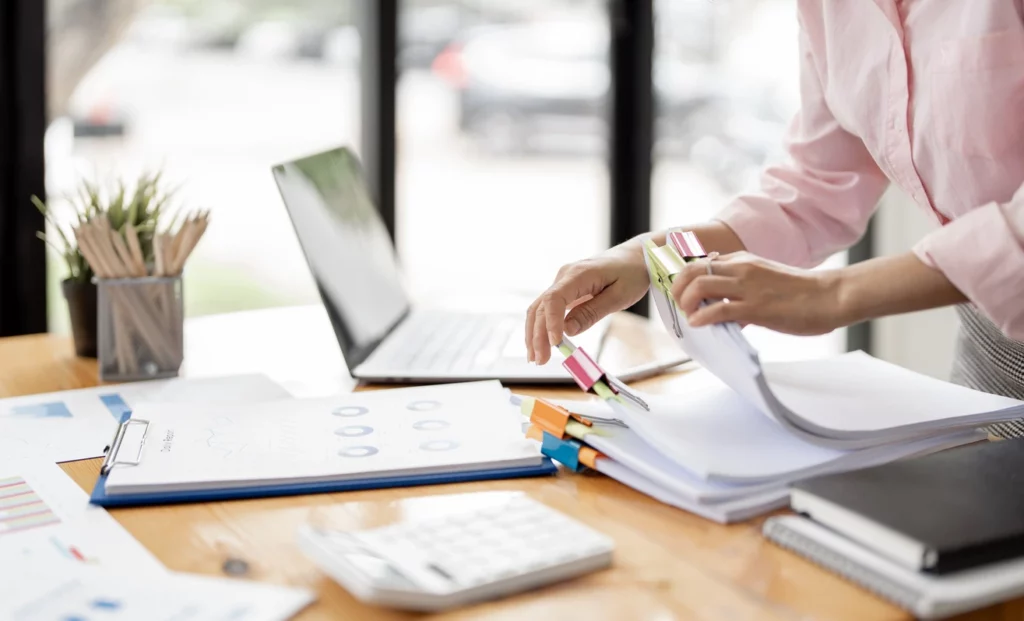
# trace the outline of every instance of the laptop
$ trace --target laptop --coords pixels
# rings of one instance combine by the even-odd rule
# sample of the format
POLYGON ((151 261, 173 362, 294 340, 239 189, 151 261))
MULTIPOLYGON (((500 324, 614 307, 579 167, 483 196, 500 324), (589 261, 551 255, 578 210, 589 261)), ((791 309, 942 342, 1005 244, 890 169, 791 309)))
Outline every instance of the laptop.
MULTIPOLYGON (((377 383, 408 383, 495 379, 510 383, 572 383, 558 356, 542 367, 527 362, 524 340, 524 314, 473 313, 423 308, 412 303, 403 285, 394 245, 370 196, 358 158, 348 148, 338 148, 272 167, 275 179, 332 324, 350 374, 356 379, 377 383)), ((577 344, 598 357, 608 324, 605 320, 576 339, 577 344)), ((631 369, 618 375, 625 380, 653 374, 684 361, 680 359, 631 369)))

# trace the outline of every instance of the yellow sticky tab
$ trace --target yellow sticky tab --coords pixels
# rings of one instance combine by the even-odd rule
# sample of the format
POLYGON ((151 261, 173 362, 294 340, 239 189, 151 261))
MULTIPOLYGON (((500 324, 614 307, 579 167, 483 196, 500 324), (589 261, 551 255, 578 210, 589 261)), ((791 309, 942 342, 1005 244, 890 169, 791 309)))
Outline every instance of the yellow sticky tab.
POLYGON ((520 404, 520 410, 522 414, 527 417, 531 416, 535 403, 535 398, 529 397, 523 397, 520 404))
POLYGON ((571 420, 566 424, 565 431, 565 435, 581 440, 584 440, 586 436, 593 434, 598 436, 605 437, 611 435, 596 427, 587 425, 575 420, 571 420))

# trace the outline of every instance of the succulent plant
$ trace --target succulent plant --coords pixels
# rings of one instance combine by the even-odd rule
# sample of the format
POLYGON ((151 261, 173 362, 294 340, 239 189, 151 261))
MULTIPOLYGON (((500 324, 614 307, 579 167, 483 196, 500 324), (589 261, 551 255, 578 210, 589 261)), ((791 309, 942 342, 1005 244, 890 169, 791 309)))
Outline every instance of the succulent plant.
MULTIPOLYGON (((73 209, 78 222, 86 221, 98 215, 106 215, 112 227, 123 235, 128 224, 132 224, 137 231, 145 262, 153 262, 153 237, 162 218, 169 210, 174 191, 165 189, 161 173, 143 173, 130 189, 122 179, 116 182, 111 190, 105 192, 95 183, 89 180, 82 180, 77 191, 66 197, 73 209)), ((79 250, 73 235, 58 224, 53 216, 51 207, 37 196, 32 196, 31 200, 57 235, 56 239, 45 231, 37 232, 37 236, 55 250, 67 264, 69 273, 68 279, 75 282, 90 282, 94 274, 85 258, 79 250)))

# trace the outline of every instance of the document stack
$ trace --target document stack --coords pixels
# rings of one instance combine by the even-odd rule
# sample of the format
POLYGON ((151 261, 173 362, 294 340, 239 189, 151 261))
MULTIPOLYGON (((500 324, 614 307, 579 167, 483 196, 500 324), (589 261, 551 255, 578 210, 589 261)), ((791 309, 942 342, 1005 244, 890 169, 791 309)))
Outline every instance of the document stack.
POLYGON ((672 278, 688 260, 704 259, 693 235, 669 234, 669 245, 660 248, 649 242, 645 252, 657 308, 668 331, 703 368, 680 379, 674 395, 650 395, 633 391, 603 371, 585 352, 564 341, 559 348, 566 357, 565 366, 582 389, 601 398, 590 402, 551 402, 516 398, 531 423, 528 435, 542 442, 543 453, 573 469, 591 467, 661 501, 719 522, 739 521, 788 504, 790 484, 810 477, 865 468, 973 442, 985 438, 979 426, 1024 417, 1024 402, 983 393, 924 376, 858 352, 823 360, 763 364, 735 323, 691 328, 670 294, 672 278))

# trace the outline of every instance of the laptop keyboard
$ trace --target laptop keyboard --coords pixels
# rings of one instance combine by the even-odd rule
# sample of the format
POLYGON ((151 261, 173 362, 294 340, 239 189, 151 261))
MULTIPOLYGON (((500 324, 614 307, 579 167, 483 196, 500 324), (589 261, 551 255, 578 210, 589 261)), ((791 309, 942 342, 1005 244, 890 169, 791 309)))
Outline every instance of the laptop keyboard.
POLYGON ((374 359, 374 364, 403 370, 454 373, 490 370, 501 358, 506 357, 510 338, 522 336, 522 321, 512 316, 505 317, 485 314, 446 313, 418 313, 402 326, 403 338, 400 346, 377 352, 382 357, 374 359))

